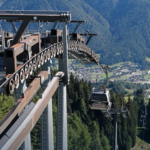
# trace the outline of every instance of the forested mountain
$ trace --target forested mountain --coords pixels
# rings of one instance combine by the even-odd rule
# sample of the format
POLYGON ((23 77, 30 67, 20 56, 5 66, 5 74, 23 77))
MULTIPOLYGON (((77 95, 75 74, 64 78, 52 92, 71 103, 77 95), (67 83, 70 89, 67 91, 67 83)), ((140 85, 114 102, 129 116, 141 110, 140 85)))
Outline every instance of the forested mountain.
MULTIPOLYGON (((92 88, 92 84, 82 80, 80 81, 72 75, 71 75, 70 79, 70 83, 67 88, 68 93, 67 98, 68 98, 67 102, 68 120, 68 149, 71 150, 113 150, 114 132, 114 117, 112 114, 112 118, 107 118, 103 115, 101 111, 97 110, 91 110, 89 107, 89 96, 92 88)), ((116 104, 118 109, 123 105, 127 107, 130 113, 130 118, 123 118, 122 115, 117 115, 118 129, 118 143, 119 149, 124 150, 129 150, 137 144, 136 142, 137 130, 137 126, 142 127, 137 123, 141 120, 140 116, 142 111, 144 111, 144 94, 142 89, 138 89, 135 93, 133 101, 129 96, 127 103, 125 100, 124 95, 116 92, 111 91, 111 101, 116 104)), ((40 142, 41 130, 40 126, 42 122, 39 120, 35 127, 32 131, 32 148, 37 150, 40 149, 40 142)), ((55 148, 56 148, 57 112, 57 93, 53 98, 53 110, 54 130, 55 148)), ((147 108, 147 116, 145 119, 146 127, 144 130, 145 134, 149 139, 150 127, 150 102, 147 108)))
POLYGON ((109 64, 125 61, 129 60, 133 62, 140 63, 144 68, 148 68, 150 65, 147 60, 150 56, 150 15, 150 1, 148 0, 93 0, 62 0, 64 1, 58 0, 50 0, 52 1, 44 0, 41 3, 41 0, 31 0, 33 1, 28 0, 24 1, 25 0, 0 0, 0 9, 3 10, 47 10, 68 10, 72 12, 72 19, 87 20, 87 24, 81 26, 80 32, 84 32, 88 29, 92 33, 96 33, 99 35, 91 40, 90 46, 98 53, 101 54, 101 59, 102 63, 109 64))
MULTIPOLYGON (((68 149, 71 150, 112 150, 113 146, 114 136, 114 115, 110 118, 105 117, 100 110, 91 110, 89 107, 89 96, 91 92, 92 88, 92 83, 82 80, 80 81, 71 74, 70 79, 70 83, 67 87, 67 109, 68 131, 68 149)), ((150 126, 150 100, 148 103, 146 117, 143 118, 145 123, 140 123, 141 117, 145 111, 144 100, 144 91, 141 89, 136 90, 132 101, 129 96, 127 102, 124 97, 124 94, 117 92, 120 87, 122 87, 121 93, 123 91, 124 87, 123 83, 119 83, 111 85, 113 90, 110 91, 111 97, 111 102, 115 105, 117 109, 120 109, 122 106, 127 107, 130 113, 130 118, 123 118, 122 115, 117 115, 118 129, 118 143, 119 149, 124 150, 130 150, 136 143, 137 130, 137 126, 140 127, 146 127, 141 129, 145 131, 145 136, 141 136, 146 140, 146 134, 149 140, 150 126)), ((0 121, 8 112, 14 104, 14 99, 12 96, 8 96, 6 93, 0 94, 0 121)), ((34 128, 31 133, 32 147, 33 150, 40 150, 41 142, 41 120, 39 120, 34 128)), ((55 150, 56 148, 56 144, 57 122, 57 91, 53 97, 53 114, 54 132, 55 150)), ((39 95, 42 93, 39 91, 32 101, 35 102, 39 99, 39 95)), ((132 88, 133 84, 128 84, 128 88, 132 88)))

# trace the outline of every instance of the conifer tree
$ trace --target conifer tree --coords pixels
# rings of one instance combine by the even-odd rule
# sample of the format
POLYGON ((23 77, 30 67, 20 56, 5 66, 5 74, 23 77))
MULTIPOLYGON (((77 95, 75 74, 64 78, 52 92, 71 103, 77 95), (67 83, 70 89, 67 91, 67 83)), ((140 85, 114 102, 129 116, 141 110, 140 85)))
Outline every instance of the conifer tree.
POLYGON ((93 150, 103 150, 101 143, 100 136, 99 126, 97 122, 95 121, 91 122, 91 124, 89 126, 90 131, 91 135, 91 140, 90 149, 93 150))
POLYGON ((104 130, 102 128, 101 135, 101 142, 103 149, 104 150, 111 150, 111 147, 109 141, 105 135, 104 132, 104 130))

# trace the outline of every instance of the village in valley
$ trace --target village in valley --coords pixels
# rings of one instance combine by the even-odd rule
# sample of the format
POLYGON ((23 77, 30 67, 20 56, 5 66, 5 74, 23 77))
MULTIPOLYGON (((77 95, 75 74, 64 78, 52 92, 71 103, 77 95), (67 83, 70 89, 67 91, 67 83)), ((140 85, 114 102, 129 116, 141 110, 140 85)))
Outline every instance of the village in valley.
MULTIPOLYGON (((150 84, 150 70, 142 70, 140 65, 138 64, 134 64, 130 62, 123 62, 125 63, 120 63, 110 66, 109 67, 108 74, 111 81, 123 81, 135 83, 139 83, 143 84, 146 83, 150 84)), ((83 79, 84 80, 91 81, 89 82, 95 83, 100 82, 100 81, 105 79, 105 74, 102 69, 100 65, 97 65, 99 66, 93 64, 87 65, 83 65, 78 62, 75 60, 71 60, 69 63, 69 71, 70 75, 72 72, 79 80, 83 79)))

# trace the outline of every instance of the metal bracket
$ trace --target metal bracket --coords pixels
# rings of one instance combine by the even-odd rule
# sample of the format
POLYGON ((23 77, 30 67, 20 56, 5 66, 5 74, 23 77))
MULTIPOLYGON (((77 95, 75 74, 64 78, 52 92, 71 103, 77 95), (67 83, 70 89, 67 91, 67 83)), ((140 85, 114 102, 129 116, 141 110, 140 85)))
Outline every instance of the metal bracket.
POLYGON ((93 36, 89 36, 88 40, 87 40, 86 44, 87 46, 93 36))

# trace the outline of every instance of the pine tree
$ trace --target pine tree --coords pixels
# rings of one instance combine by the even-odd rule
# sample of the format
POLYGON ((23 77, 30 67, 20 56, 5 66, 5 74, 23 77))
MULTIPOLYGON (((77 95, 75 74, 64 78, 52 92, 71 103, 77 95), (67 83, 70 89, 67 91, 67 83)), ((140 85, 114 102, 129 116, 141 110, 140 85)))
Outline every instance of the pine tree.
POLYGON ((83 98, 78 102, 80 102, 79 105, 79 113, 82 119, 86 119, 87 114, 87 110, 85 102, 83 98))
POLYGON ((91 122, 91 124, 89 126, 90 131, 91 135, 91 142, 90 149, 93 150, 103 150, 100 139, 100 134, 99 127, 98 123, 97 123, 95 121, 91 122))
POLYGON ((71 150, 90 150, 91 137, 89 131, 88 132, 88 127, 83 123, 82 122, 80 118, 78 117, 76 113, 75 112, 73 116, 68 118, 68 140, 69 138, 68 145, 68 149, 71 150))
POLYGON ((104 150, 111 150, 111 147, 108 139, 104 134, 104 130, 102 128, 101 135, 101 142, 103 149, 104 150))

